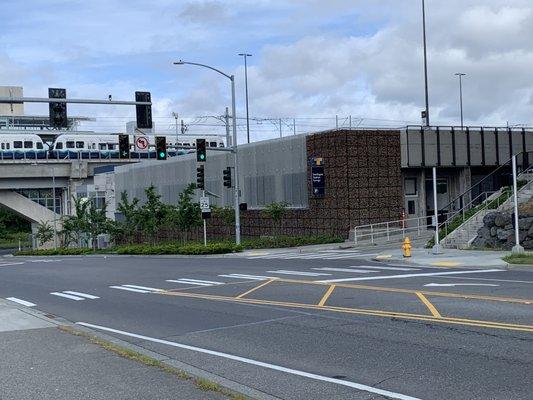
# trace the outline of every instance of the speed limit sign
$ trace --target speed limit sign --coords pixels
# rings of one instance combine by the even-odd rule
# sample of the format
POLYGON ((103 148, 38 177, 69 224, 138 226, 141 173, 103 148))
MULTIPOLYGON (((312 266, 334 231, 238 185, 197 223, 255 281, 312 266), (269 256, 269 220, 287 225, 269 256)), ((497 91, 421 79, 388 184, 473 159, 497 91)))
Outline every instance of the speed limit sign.
POLYGON ((141 151, 148 150, 149 144, 148 138, 145 136, 135 136, 135 147, 136 151, 141 151))

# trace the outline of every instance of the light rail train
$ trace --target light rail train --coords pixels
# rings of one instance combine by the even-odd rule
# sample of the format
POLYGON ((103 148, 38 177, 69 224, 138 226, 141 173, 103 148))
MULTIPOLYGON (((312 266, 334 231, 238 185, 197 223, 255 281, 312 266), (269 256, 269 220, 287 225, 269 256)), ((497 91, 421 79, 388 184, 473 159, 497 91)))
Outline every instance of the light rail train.
MULTIPOLYGON (((106 134, 70 133, 58 135, 52 143, 44 143, 40 136, 34 133, 2 133, 0 137, 0 159, 78 159, 119 158, 118 135, 106 134)), ((179 146, 195 147, 197 139, 202 136, 179 135, 179 136, 162 135, 167 137, 167 152, 169 157, 188 153, 189 149, 180 149, 179 146)), ((155 136, 147 136, 150 148, 146 151, 136 151, 134 145, 134 136, 130 134, 130 158, 156 158, 155 143, 155 136)), ((208 148, 225 147, 224 138, 220 136, 205 137, 208 148)))

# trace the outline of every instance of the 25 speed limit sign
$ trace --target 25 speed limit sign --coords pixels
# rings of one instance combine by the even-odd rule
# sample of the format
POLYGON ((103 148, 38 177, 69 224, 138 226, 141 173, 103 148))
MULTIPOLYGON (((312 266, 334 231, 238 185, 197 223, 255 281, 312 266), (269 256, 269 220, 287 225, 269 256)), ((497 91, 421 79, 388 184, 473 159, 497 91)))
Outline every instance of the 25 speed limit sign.
POLYGON ((148 150, 149 144, 148 138, 144 136, 136 136, 135 139, 135 148, 137 151, 141 151, 148 150))

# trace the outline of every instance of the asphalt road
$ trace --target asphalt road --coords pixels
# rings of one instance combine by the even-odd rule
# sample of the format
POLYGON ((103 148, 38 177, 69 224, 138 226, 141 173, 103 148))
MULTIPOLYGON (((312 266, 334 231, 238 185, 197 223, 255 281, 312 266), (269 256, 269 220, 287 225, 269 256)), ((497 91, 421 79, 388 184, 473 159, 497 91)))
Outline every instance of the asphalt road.
POLYGON ((5 258, 0 261, 0 298, 26 302, 29 306, 112 335, 283 399, 507 399, 533 399, 533 273, 482 268, 473 269, 406 266, 369 261, 366 254, 330 251, 311 254, 261 254, 251 257, 149 257, 5 258))

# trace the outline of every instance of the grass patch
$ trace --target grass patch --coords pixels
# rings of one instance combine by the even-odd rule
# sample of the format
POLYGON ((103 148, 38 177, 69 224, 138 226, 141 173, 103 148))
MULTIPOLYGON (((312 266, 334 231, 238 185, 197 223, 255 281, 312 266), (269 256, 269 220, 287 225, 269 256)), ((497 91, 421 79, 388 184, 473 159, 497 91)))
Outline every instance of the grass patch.
POLYGON ((533 265, 533 253, 524 253, 520 254, 511 254, 502 258, 505 262, 512 264, 526 264, 533 265))
POLYGON ((245 396, 231 391, 224 388, 217 383, 204 378, 199 378, 193 377, 180 369, 169 366, 162 362, 151 357, 142 354, 133 350, 127 349, 85 332, 79 331, 69 326, 61 326, 57 327, 62 331, 77 336, 83 337, 87 339, 92 343, 97 345, 106 350, 113 352, 121 357, 141 363, 148 366, 157 368, 165 372, 176 376, 181 379, 193 382, 198 389, 205 391, 210 391, 220 393, 233 400, 247 400, 245 396))

